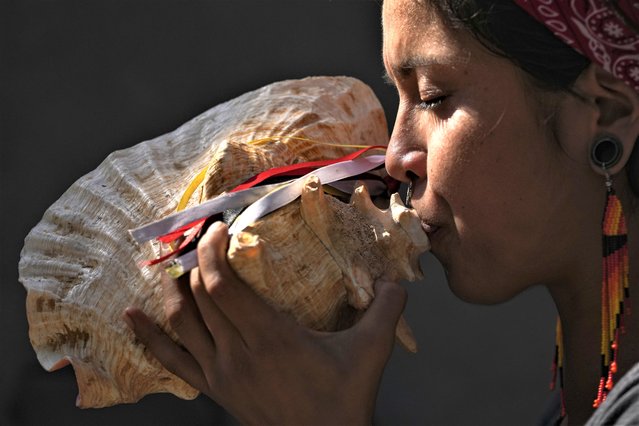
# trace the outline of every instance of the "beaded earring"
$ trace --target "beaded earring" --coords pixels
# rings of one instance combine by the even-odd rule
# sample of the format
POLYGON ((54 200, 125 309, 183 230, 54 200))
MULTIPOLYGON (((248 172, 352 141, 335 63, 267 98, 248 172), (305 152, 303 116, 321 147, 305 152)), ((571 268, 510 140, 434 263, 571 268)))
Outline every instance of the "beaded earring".
POLYGON ((606 398, 614 383, 613 379, 617 369, 617 357, 619 349, 619 332, 624 333, 624 315, 630 315, 630 310, 628 304, 629 291, 628 284, 629 269, 628 260, 627 233, 625 219, 621 203, 614 190, 611 177, 608 170, 618 162, 622 154, 622 145, 617 139, 610 137, 605 137, 595 143, 591 152, 593 162, 602 168, 605 176, 606 194, 606 203, 602 223, 603 271, 601 324, 602 328, 601 341, 601 375, 595 401, 593 407, 598 407, 606 398))
MULTIPOLYGON (((605 176, 606 200, 602 221, 602 266, 603 270, 601 294, 601 375, 593 407, 597 408, 603 403, 614 384, 614 375, 617 370, 617 357, 619 349, 619 335, 624 333, 624 316, 630 315, 629 294, 629 270, 626 223, 621 203, 614 190, 611 176, 608 170, 618 162, 622 155, 622 145, 617 139, 607 136, 596 141, 591 150, 591 159, 595 165, 602 168, 605 176)), ((561 323, 558 317, 557 324, 555 354, 553 364, 553 379, 551 383, 551 389, 555 388, 555 382, 559 379, 561 398, 561 417, 566 416, 566 409, 563 388, 563 344, 561 323)))

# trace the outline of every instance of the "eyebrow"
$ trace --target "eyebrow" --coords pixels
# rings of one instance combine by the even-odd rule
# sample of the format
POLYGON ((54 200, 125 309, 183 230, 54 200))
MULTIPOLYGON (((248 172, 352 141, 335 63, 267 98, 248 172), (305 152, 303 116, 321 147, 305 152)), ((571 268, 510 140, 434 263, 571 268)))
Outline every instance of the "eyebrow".
POLYGON ((388 73, 389 72, 385 69, 382 75, 382 80, 383 78, 384 83, 392 87, 396 87, 395 83, 388 73))
MULTIPOLYGON (((456 66, 462 62, 460 59, 452 57, 421 56, 411 56, 402 61, 399 66, 393 68, 394 74, 402 76, 408 76, 415 68, 430 68, 434 66, 439 66, 443 65, 450 66, 456 66)), ((382 77, 385 83, 394 87, 395 83, 386 68, 382 77)))

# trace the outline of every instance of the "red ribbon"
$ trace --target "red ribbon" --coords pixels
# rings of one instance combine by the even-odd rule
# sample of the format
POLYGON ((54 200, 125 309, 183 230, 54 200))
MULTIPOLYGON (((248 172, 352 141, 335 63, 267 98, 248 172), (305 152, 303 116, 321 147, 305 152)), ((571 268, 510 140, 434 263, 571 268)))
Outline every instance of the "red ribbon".
POLYGON ((349 154, 340 158, 299 163, 280 167, 276 167, 260 173, 252 177, 229 192, 234 192, 250 188, 270 178, 280 176, 302 176, 309 173, 318 168, 332 164, 352 160, 360 156, 369 150, 382 148, 386 150, 386 146, 370 146, 349 154))
MULTIPOLYGON (((336 159, 313 161, 273 168, 255 175, 229 192, 235 192, 253 187, 270 178, 282 176, 303 176, 321 167, 341 162, 352 160, 371 150, 381 148, 386 150, 386 146, 375 146, 367 147, 336 159)), ((205 217, 192 222, 157 238, 159 242, 167 244, 175 241, 183 236, 190 231, 189 235, 182 242, 176 249, 156 259, 143 261, 141 266, 148 266, 157 264, 162 262, 173 256, 182 252, 190 242, 192 242, 201 231, 208 217, 205 217)))

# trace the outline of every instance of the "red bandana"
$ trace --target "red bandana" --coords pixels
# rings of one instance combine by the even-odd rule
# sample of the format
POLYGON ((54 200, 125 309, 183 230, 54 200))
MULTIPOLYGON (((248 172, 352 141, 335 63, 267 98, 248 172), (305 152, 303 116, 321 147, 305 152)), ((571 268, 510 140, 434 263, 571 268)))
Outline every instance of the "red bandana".
POLYGON ((563 41, 588 58, 639 92, 639 33, 628 24, 628 20, 633 21, 635 28, 639 23, 639 0, 618 0, 616 7, 609 4, 611 0, 513 0, 538 21, 542 23, 563 41), (620 16, 616 8, 623 12, 624 17, 620 16))

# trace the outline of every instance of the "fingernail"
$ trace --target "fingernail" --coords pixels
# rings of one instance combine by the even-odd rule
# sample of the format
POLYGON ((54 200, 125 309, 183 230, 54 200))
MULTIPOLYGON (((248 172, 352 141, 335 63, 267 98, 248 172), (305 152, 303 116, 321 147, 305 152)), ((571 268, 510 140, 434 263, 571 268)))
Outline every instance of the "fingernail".
POLYGON ((131 330, 134 330, 135 329, 135 325, 133 320, 129 313, 129 308, 126 308, 122 315, 122 318, 127 325, 131 330))
POLYGON ((225 223, 221 221, 217 221, 212 224, 211 227, 213 231, 213 232, 218 233, 216 232, 221 232, 222 229, 227 227, 226 226, 225 223))

